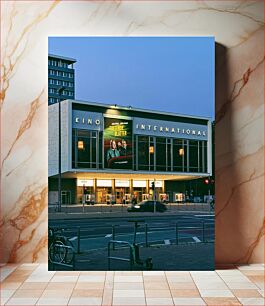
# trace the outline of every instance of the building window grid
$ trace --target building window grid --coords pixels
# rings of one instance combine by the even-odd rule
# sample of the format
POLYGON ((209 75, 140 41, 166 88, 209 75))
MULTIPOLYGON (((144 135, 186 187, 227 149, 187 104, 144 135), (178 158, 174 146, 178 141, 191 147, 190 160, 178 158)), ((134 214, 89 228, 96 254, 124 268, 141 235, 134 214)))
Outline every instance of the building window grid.
MULTIPOLYGON (((133 170, 142 170, 157 171, 156 151, 157 145, 156 141, 156 137, 148 136, 147 142, 148 146, 148 165, 139 164, 139 137, 140 135, 135 135, 134 140, 135 140, 132 149, 135 153, 133 157, 133 170), (149 152, 152 145, 155 148, 153 153, 149 152)), ((205 141, 198 141, 196 145, 197 145, 198 161, 198 167, 191 169, 189 161, 190 155, 189 140, 181 139, 181 146, 184 150, 184 154, 182 157, 182 168, 179 172, 193 172, 205 172, 205 148, 207 148, 207 145, 205 145, 205 141), (200 162, 200 155, 201 155, 202 159, 200 162)), ((90 131, 90 157, 89 168, 104 168, 104 166, 99 160, 99 145, 103 146, 104 140, 101 136, 101 144, 99 143, 100 139, 98 131, 90 131), (96 140, 96 162, 92 161, 93 139, 94 137, 96 140), (92 135, 92 132, 97 133, 92 135), (94 167, 93 164, 97 164, 94 167)), ((174 169, 174 142, 173 144, 174 139, 170 138, 166 138, 166 159, 165 170, 162 171, 167 172, 175 171, 178 169, 174 169), (168 159, 168 149, 171 153, 171 160, 168 159)), ((75 158, 74 162, 75 168, 78 168, 78 163, 83 163, 78 161, 78 151, 77 147, 78 135, 78 130, 74 128, 75 132, 74 134, 75 148, 75 158)), ((104 150, 102 150, 102 161, 104 161, 104 150)))

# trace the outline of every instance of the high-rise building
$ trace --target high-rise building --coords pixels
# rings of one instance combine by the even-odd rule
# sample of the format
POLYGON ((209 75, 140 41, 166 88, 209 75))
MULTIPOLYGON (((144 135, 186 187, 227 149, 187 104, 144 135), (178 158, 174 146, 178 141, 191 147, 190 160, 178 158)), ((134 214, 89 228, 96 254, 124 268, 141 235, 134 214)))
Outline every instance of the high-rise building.
POLYGON ((49 54, 48 57, 48 105, 53 104, 59 102, 59 99, 63 100, 68 99, 75 99, 75 75, 74 64, 76 61, 75 59, 66 57, 49 54), (58 89, 64 87, 63 91, 62 91, 59 96, 58 89))

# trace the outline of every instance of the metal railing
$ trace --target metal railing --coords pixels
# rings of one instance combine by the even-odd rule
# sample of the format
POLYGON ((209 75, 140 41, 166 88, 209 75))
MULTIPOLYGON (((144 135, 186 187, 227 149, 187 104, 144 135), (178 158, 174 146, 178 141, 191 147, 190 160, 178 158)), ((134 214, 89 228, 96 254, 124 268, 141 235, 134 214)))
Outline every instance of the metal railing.
POLYGON ((108 270, 110 270, 110 266, 111 260, 127 262, 129 262, 130 270, 132 270, 134 266, 140 266, 146 268, 147 270, 151 270, 153 266, 152 260, 153 259, 149 257, 143 261, 140 257, 139 249, 139 245, 126 241, 110 240, 108 243, 108 270), (117 244, 121 246, 128 246, 129 250, 129 258, 113 256, 111 256, 111 248, 113 251, 113 245, 117 244))
MULTIPOLYGON (((167 239, 171 241, 171 244, 177 244, 177 245, 192 239, 193 234, 197 240, 193 242, 208 243, 214 241, 214 223, 202 221, 194 222, 187 222, 185 223, 180 221, 158 230, 151 224, 144 222, 132 227, 132 231, 128 232, 122 231, 123 227, 128 227, 128 225, 122 225, 118 224, 110 226, 108 232, 112 232, 107 238, 105 234, 99 237, 106 240, 118 240, 118 242, 123 235, 128 237, 125 239, 131 240, 131 243, 137 243, 148 247, 157 242, 167 239), (157 231, 160 235, 155 235, 157 231), (141 231, 137 231, 137 229, 141 229, 141 231)), ((64 234, 77 254, 80 254, 90 250, 89 246, 87 249, 82 248, 82 240, 87 239, 96 238, 94 234, 88 236, 87 234, 92 228, 76 227, 72 227, 64 228, 64 234), (75 240, 75 246, 72 244, 75 240)), ((112 250, 115 250, 115 244, 112 244, 112 250)), ((99 229, 104 227, 98 227, 99 229)))
POLYGON ((129 262, 130 270, 132 270, 134 260, 133 256, 134 252, 134 249, 132 244, 126 241, 124 241, 110 240, 108 243, 108 270, 110 270, 110 266, 111 260, 122 261, 129 262), (116 256, 111 256, 110 253, 111 246, 112 246, 112 250, 115 250, 115 244, 128 246, 129 248, 129 258, 118 257, 116 256))

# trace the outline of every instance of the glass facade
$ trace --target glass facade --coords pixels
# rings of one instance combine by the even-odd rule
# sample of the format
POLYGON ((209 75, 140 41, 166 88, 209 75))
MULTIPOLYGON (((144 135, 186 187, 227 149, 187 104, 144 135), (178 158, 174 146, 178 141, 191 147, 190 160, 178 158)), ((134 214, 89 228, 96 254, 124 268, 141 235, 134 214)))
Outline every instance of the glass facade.
MULTIPOLYGON (((199 140, 176 139, 174 138, 134 135, 133 140, 133 171, 140 171, 175 172, 198 173, 207 173, 207 141, 199 140)), ((72 129, 72 168, 75 169, 81 168, 90 169, 104 169, 103 160, 103 132, 78 129, 72 129)))

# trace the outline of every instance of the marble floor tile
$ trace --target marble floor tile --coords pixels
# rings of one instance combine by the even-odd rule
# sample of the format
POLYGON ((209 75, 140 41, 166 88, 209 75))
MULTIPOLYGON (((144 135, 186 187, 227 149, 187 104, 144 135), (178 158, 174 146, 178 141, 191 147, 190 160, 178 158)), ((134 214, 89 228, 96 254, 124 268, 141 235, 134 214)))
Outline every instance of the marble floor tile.
POLYGON ((6 305, 13 305, 17 306, 24 305, 28 306, 35 305, 37 303, 38 299, 39 298, 11 298, 7 301, 6 305))
POLYGON ((254 284, 250 282, 226 282, 226 286, 227 285, 229 289, 259 289, 259 287, 254 284))
POLYGON ((260 270, 264 271, 264 266, 261 264, 251 264, 249 265, 237 265, 237 268, 242 271, 245 270, 260 270))
POLYGON ((87 297, 80 298, 82 297, 77 297, 75 298, 71 298, 68 303, 68 305, 75 305, 79 306, 83 305, 87 306, 91 305, 92 306, 97 306, 102 304, 102 298, 91 297, 85 298, 87 297))
POLYGON ((23 283, 28 277, 28 275, 24 276, 26 275, 22 275, 16 274, 14 276, 14 272, 6 278, 5 279, 4 281, 7 282, 13 282, 11 283, 18 282, 23 283))
POLYGON ((114 278, 114 282, 134 282, 138 283, 139 282, 143 282, 143 277, 141 276, 116 276, 115 274, 114 278))
POLYGON ((137 290, 144 289, 144 284, 143 282, 133 283, 129 283, 123 282, 125 283, 115 282, 113 285, 114 290, 120 289, 125 290, 137 290))
POLYGON ((219 306, 224 305, 222 306, 235 305, 241 305, 237 298, 231 298, 211 297, 207 297, 203 298, 207 305, 215 306, 219 306))
POLYGON ((158 298, 146 298, 146 304, 152 306, 162 305, 169 306, 174 305, 174 303, 172 299, 173 298, 164 298, 160 297, 158 298))
POLYGON ((40 264, 32 263, 22 263, 24 264, 20 264, 19 267, 20 269, 33 270, 37 269, 39 265, 40 264))
POLYGON ((207 289, 205 290, 199 290, 201 297, 234 297, 233 293, 229 290, 211 290, 207 289))
POLYGON ((118 305, 121 306, 125 306, 130 305, 134 306, 146 305, 146 301, 145 298, 141 297, 133 297, 129 298, 125 297, 113 297, 112 305, 114 306, 118 305))
POLYGON ((74 298, 75 297, 101 297, 103 294, 103 289, 74 289, 72 293, 72 297, 74 298))
POLYGON ((234 289, 236 290, 232 290, 232 292, 236 297, 240 298, 249 297, 249 298, 256 297, 262 297, 261 293, 257 290, 253 289, 234 289))
POLYGON ((145 290, 145 294, 146 298, 154 298, 158 297, 165 298, 169 298, 171 297, 171 293, 170 290, 151 290, 147 289, 149 290, 145 290))
POLYGON ((238 298, 240 302, 242 305, 246 305, 250 306, 251 305, 255 306, 260 305, 264 306, 264 298, 238 298))
POLYGON ((131 271, 136 273, 130 274, 130 271, 99 271, 85 272, 60 271, 52 273, 46 271, 47 265, 27 265, 23 264, 11 272, 1 284, 1 304, 14 305, 68 305, 98 305, 109 306, 144 305, 153 306, 158 305, 206 305, 241 305, 263 305, 264 287, 263 271, 257 269, 256 264, 254 270, 249 270, 249 266, 242 266, 242 270, 221 270, 216 272, 212 271, 192 271, 153 271, 131 271), (17 279, 21 281, 13 281, 17 279))
POLYGON ((185 275, 189 275, 189 276, 191 275, 189 271, 165 271, 166 276, 176 276, 185 275))
POLYGON ((111 290, 106 289, 108 290, 106 290, 104 289, 102 301, 102 306, 108 306, 112 305, 112 303, 113 291, 111 290))
POLYGON ((0 295, 1 297, 5 298, 9 298, 14 294, 16 290, 10 290, 6 289, 8 290, 3 289, 3 291, 1 288, 0 295))
MULTIPOLYGON (((115 276, 142 276, 143 274, 143 272, 141 271, 116 271, 114 272, 115 276)), ((150 272, 152 272, 151 270, 150 272)))
POLYGON ((145 297, 145 293, 144 290, 113 290, 113 298, 120 297, 129 297, 127 298, 136 297, 145 297))
POLYGON ((76 286, 76 282, 65 282, 67 283, 59 282, 52 282, 48 283, 45 289, 48 290, 71 290, 76 286))
POLYGON ((0 285, 2 291, 4 289, 9 290, 15 290, 19 288, 22 284, 23 283, 17 282, 4 282, 6 281, 2 282, 0 285))
POLYGON ((1 295, 0 300, 0 305, 5 305, 9 299, 8 297, 2 297, 1 295))
POLYGON ((216 273, 220 276, 226 275, 237 276, 244 275, 244 271, 241 271, 235 268, 235 269, 218 270, 216 270, 216 273))
POLYGON ((9 276, 18 266, 19 265, 16 264, 12 265, 5 265, 0 268, 0 280, 1 282, 9 276))
POLYGON ((235 276, 227 275, 229 276, 223 275, 220 277, 226 282, 250 282, 249 278, 243 275, 241 276, 235 276))
POLYGON ((216 272, 214 271, 190 271, 190 274, 193 276, 201 276, 205 277, 210 276, 216 276, 216 272))
POLYGON ((83 272, 79 271, 56 271, 55 275, 58 276, 63 276, 61 275, 70 276, 78 276, 83 272))
POLYGON ((211 281, 219 281, 223 279, 217 274, 213 275, 208 275, 210 276, 204 275, 191 275, 193 280, 196 281, 208 281, 206 280, 211 281))
POLYGON ((191 276, 187 275, 171 276, 167 275, 167 278, 168 282, 192 282, 193 280, 191 276))
POLYGON ((41 274, 50 275, 55 275, 56 273, 56 271, 48 271, 47 267, 41 265, 39 266, 33 271, 32 275, 39 275, 41 272, 41 274))
POLYGON ((53 275, 47 275, 45 276, 41 275, 41 273, 38 275, 32 275, 27 278, 25 282, 49 282, 53 277, 53 275))
POLYGON ((61 282, 59 283, 66 282, 71 282, 69 283, 76 282, 78 280, 78 276, 57 276, 55 275, 51 280, 50 282, 61 282))
POLYGON ((252 282, 264 282, 264 276, 262 275, 256 275, 250 276, 251 275, 247 276, 247 279, 252 282))
POLYGON ((182 305, 180 306, 187 305, 201 305, 199 306, 204 305, 206 305, 202 298, 192 298, 188 297, 190 298, 173 298, 174 304, 175 305, 182 305))
POLYGON ((98 282, 100 283, 105 281, 105 275, 80 275, 78 279, 78 282, 91 282, 95 283, 98 282))
POLYGON ((215 290, 213 289, 220 290, 226 290, 228 289, 226 284, 223 282, 195 282, 196 286, 201 290, 206 289, 204 290, 210 289, 215 290))
POLYGON ((56 305, 61 306, 68 305, 69 298, 63 298, 59 297, 61 298, 40 298, 37 303, 36 305, 49 305, 51 306, 56 305))
POLYGON ((165 276, 161 275, 156 275, 152 276, 143 276, 143 281, 146 282, 166 282, 167 280, 165 276))
POLYGON ((265 297, 264 290, 258 290, 258 292, 262 295, 260 296, 265 297))
POLYGON ((145 285, 144 286, 145 290, 151 289, 156 290, 165 290, 169 289, 169 287, 167 283, 165 282, 147 282, 143 284, 145 285))
POLYGON ((176 297, 177 299, 177 297, 181 298, 190 297, 200 297, 200 294, 198 290, 196 289, 174 289, 170 291, 172 292, 171 293, 172 297, 176 297))
POLYGON ((113 273, 112 274, 116 272, 112 271, 79 271, 79 274, 82 275, 95 275, 97 276, 102 275, 104 276, 109 273, 113 273))
POLYGON ((264 290, 265 285, 264 282, 256 282, 254 283, 259 289, 264 290))
POLYGON ((246 276, 263 276, 264 278, 265 274, 264 270, 243 270, 239 273, 241 273, 246 276))
POLYGON ((25 289, 30 290, 28 289, 37 290, 43 290, 48 286, 49 286, 50 283, 46 282, 25 282, 18 288, 20 289, 27 290, 25 289))
POLYGON ((197 289, 197 288, 194 282, 187 283, 189 282, 183 283, 176 282, 172 283, 169 283, 169 286, 171 290, 178 289, 197 289))
POLYGON ((61 298, 70 298, 71 294, 72 294, 72 290, 44 290, 41 296, 41 298, 45 299, 48 298, 56 298, 60 297, 61 298))
POLYGON ((12 297, 15 298, 40 298, 43 292, 43 290, 41 289, 18 289, 20 290, 16 290, 12 297))
POLYGON ((112 281, 105 281, 104 286, 104 290, 112 290, 114 286, 114 282, 112 281))
POLYGON ((165 272, 163 271, 143 271, 142 274, 144 276, 155 276, 159 275, 160 276, 164 276, 165 274, 165 272))
POLYGON ((74 288, 75 289, 81 289, 85 290, 88 289, 86 290, 93 289, 103 289, 104 287, 104 282, 99 283, 97 282, 77 282, 74 288))

